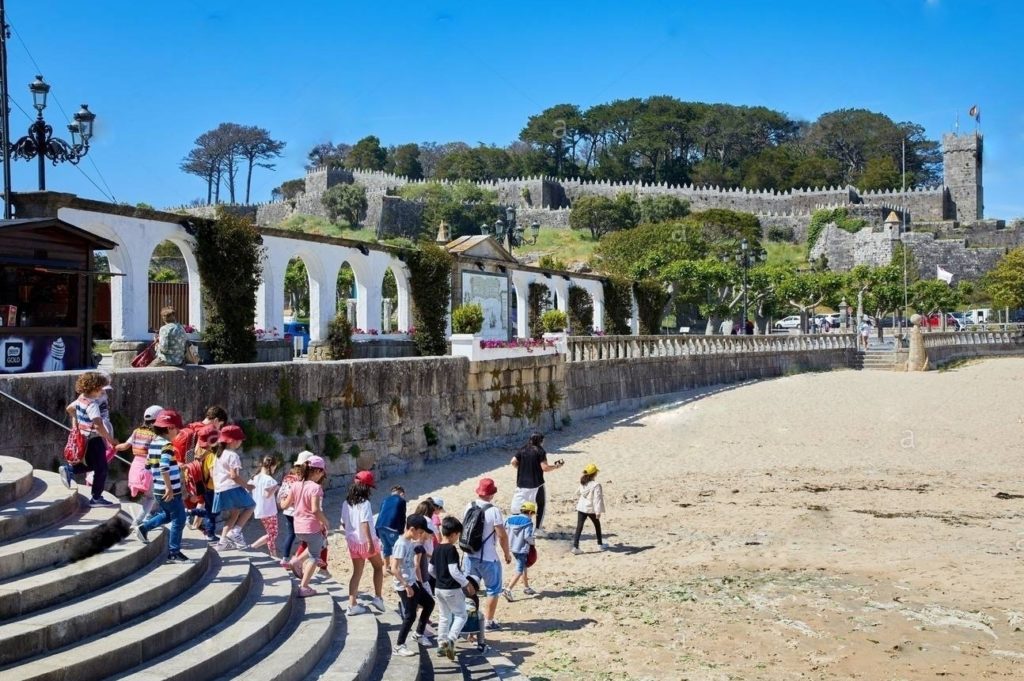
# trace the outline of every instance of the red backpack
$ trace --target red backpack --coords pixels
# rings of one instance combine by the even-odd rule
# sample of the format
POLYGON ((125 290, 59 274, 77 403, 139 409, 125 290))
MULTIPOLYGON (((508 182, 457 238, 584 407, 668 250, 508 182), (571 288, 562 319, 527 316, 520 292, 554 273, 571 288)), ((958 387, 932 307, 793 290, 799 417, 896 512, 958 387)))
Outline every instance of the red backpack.
POLYGON ((69 433, 68 439, 63 451, 64 458, 69 465, 73 466, 82 462, 85 458, 87 446, 86 438, 76 425, 69 433))
POLYGON ((183 464, 192 460, 195 448, 198 441, 198 431, 205 425, 201 422, 193 422, 182 428, 174 439, 172 444, 175 452, 175 459, 179 464, 183 464))

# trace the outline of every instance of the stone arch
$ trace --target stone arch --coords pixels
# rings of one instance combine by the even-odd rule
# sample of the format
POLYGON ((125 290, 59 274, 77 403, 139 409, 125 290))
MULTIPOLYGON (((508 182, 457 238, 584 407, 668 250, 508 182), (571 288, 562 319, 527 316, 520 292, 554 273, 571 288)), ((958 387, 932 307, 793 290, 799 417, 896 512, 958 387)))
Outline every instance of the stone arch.
MULTIPOLYGON (((293 262, 301 262, 305 270, 309 298, 308 307, 310 336, 311 340, 323 340, 327 320, 323 308, 324 291, 326 282, 324 267, 321 257, 309 245, 303 244, 293 249, 290 254, 284 261, 284 267, 275 283, 280 287, 280 308, 277 312, 283 321, 283 313, 286 301, 285 292, 289 265, 293 262)), ((283 325, 276 327, 278 331, 283 334, 283 325)))
POLYGON ((349 312, 349 300, 355 302, 357 298, 358 278, 354 270, 348 260, 343 260, 339 266, 335 278, 335 294, 336 298, 335 313, 345 313, 354 329, 356 322, 354 312, 349 312))
POLYGON ((199 278, 194 257, 184 241, 172 238, 163 240, 153 245, 146 261, 146 307, 144 311, 148 332, 156 332, 162 324, 160 311, 168 306, 175 309, 177 321, 186 326, 198 327, 198 320, 193 318, 193 311, 201 300, 198 282, 199 278), (191 256, 192 264, 190 268, 187 252, 191 256))
POLYGON ((407 271, 399 261, 392 259, 386 268, 381 282, 382 300, 382 306, 379 329, 383 333, 406 332, 411 324, 409 312, 409 284, 407 271))

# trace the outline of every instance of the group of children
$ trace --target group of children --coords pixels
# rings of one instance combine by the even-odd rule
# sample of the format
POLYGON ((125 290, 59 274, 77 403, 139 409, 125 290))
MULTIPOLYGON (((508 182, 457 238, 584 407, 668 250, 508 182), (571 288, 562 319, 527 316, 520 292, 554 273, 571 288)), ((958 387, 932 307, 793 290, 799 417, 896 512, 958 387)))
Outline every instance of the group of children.
MULTIPOLYGON (((117 443, 100 405, 110 380, 98 372, 86 372, 75 385, 80 397, 67 408, 74 425, 88 435, 86 456, 81 466, 62 466, 62 478, 68 486, 75 472, 94 471, 93 504, 100 505, 110 449, 133 453, 128 479, 131 494, 141 500, 142 511, 132 526, 137 539, 145 542, 154 528, 169 522, 168 561, 188 561, 181 549, 182 533, 190 516, 217 549, 247 550, 264 548, 299 580, 298 596, 304 598, 317 593, 309 584, 318 568, 326 568, 329 525, 323 504, 327 466, 323 458, 304 450, 280 482, 276 479, 277 460, 263 456, 257 473, 245 477, 239 450, 246 437, 240 426, 229 424, 225 409, 210 406, 202 421, 185 425, 179 412, 154 405, 145 410, 142 423, 125 443, 117 443), (262 522, 264 534, 249 546, 241 531, 252 516, 262 522), (282 552, 279 542, 279 513, 284 519, 286 532, 282 552)), ((456 641, 463 632, 482 649, 484 645, 484 619, 480 610, 481 575, 470 574, 459 553, 464 521, 446 514, 442 498, 424 498, 409 515, 403 487, 394 486, 375 519, 369 499, 376 484, 372 471, 357 472, 341 508, 341 524, 352 565, 347 613, 350 617, 370 611, 356 599, 367 562, 373 573, 372 607, 384 613, 384 573, 390 574, 402 618, 394 655, 413 656, 406 643, 409 636, 424 646, 434 644, 427 629, 434 607, 438 609, 437 654, 454 659, 456 641)), ((536 594, 529 584, 528 569, 536 558, 534 518, 538 507, 529 500, 504 522, 516 573, 502 593, 510 602, 520 580, 526 595, 536 594)), ((581 481, 572 553, 576 553, 585 519, 593 521, 599 546, 604 549, 599 518, 605 507, 595 464, 586 465, 581 481)))

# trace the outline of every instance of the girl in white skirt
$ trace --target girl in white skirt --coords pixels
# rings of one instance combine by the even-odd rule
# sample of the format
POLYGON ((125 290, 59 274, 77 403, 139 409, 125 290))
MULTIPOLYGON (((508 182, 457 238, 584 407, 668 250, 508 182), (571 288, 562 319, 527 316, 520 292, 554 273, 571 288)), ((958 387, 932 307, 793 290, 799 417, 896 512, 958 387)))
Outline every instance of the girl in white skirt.
POLYGON ((225 520, 220 541, 214 546, 218 549, 248 549, 242 533, 242 529, 253 513, 255 504, 250 493, 251 488, 241 473, 241 461, 237 450, 246 437, 238 425, 228 425, 221 428, 215 453, 217 457, 213 470, 215 493, 212 512, 220 514, 225 520))

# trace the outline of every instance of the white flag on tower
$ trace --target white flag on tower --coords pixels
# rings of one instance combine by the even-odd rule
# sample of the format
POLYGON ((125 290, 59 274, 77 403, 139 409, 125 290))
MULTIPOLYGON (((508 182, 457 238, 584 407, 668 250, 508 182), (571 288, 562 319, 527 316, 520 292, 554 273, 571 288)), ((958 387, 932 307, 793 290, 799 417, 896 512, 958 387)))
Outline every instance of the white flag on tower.
POLYGON ((937 265, 937 279, 941 280, 948 284, 951 284, 953 277, 953 273, 948 271, 941 267, 942 266, 937 265))

